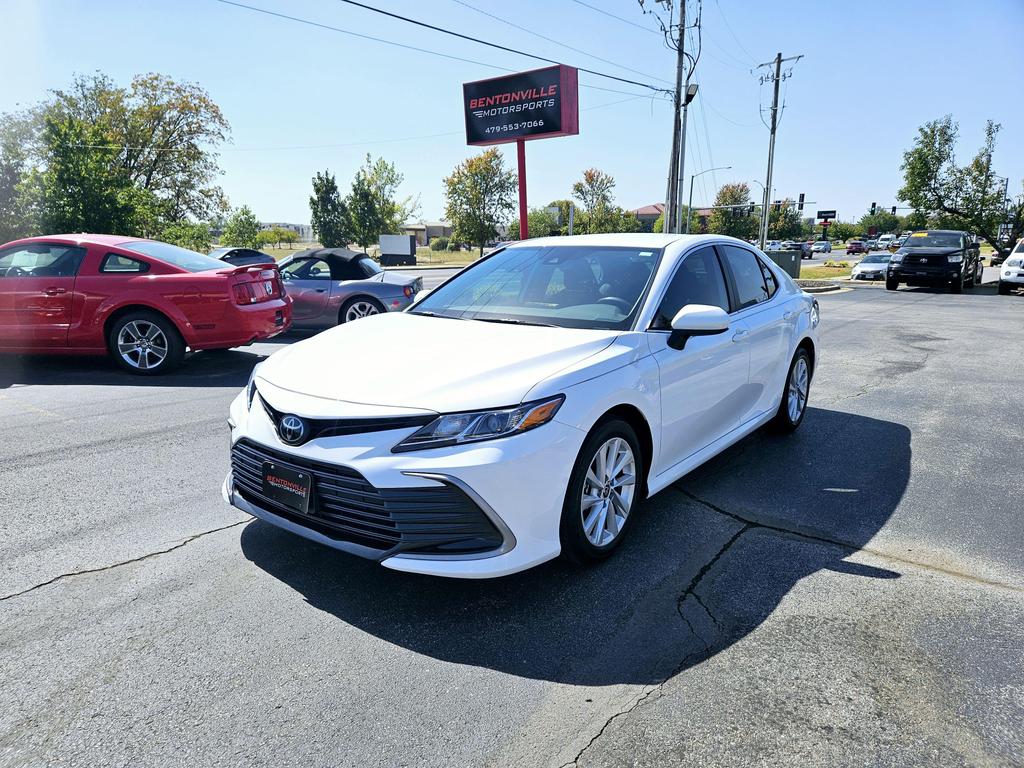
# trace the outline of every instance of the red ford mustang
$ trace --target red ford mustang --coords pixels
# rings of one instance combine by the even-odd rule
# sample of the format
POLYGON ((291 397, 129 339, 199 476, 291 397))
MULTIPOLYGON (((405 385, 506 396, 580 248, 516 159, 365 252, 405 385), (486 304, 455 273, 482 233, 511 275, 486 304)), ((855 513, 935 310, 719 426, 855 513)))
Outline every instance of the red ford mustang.
POLYGON ((187 348, 195 350, 232 348, 275 336, 290 326, 292 301, 286 294, 277 268, 265 265, 233 266, 187 249, 156 241, 120 236, 83 234, 28 238, 0 246, 0 352, 31 353, 107 354, 129 371, 149 375, 169 370, 181 361, 187 348))

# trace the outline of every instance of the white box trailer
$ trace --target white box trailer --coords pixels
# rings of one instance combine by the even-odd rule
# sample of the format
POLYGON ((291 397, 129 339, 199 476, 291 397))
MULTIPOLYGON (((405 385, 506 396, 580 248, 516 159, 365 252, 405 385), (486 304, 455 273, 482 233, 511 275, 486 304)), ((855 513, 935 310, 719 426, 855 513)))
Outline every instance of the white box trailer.
POLYGON ((379 240, 380 250, 380 262, 382 266, 413 266, 417 265, 416 252, 416 240, 415 235, 381 235, 379 240))

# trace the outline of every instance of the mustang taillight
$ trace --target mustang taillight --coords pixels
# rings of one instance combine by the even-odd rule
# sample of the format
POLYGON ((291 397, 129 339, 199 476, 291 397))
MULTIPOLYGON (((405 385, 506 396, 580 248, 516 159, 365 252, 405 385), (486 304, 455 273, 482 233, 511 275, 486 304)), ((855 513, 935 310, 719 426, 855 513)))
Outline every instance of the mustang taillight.
POLYGON ((234 299, 237 304, 248 304, 255 303, 259 301, 253 288, 253 283, 236 283, 233 287, 234 299))
POLYGON ((259 271, 245 274, 252 279, 246 282, 239 282, 234 284, 232 289, 235 303, 244 305, 263 302, 279 298, 284 294, 282 279, 279 272, 275 269, 259 271))

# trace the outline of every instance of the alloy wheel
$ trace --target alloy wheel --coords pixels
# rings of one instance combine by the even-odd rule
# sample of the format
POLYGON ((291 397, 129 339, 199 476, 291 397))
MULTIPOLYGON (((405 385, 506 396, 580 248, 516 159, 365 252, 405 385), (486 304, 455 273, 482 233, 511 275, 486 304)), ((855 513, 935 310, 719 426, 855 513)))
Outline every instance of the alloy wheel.
POLYGON ((799 421, 806 405, 809 387, 809 370, 806 358, 800 355, 793 366, 788 387, 788 397, 787 408, 790 421, 795 424, 799 421))
POLYGON ((117 348, 121 357, 130 367, 140 370, 148 370, 159 366, 166 360, 169 350, 168 340, 162 329, 153 322, 139 319, 125 324, 118 333, 117 348))
POLYGON ((628 517, 633 503, 636 485, 636 464, 632 448, 626 440, 614 436, 599 447, 589 466, 584 480, 580 507, 584 533, 591 544, 601 547, 610 544, 618 537, 628 517))
POLYGON ((350 306, 345 313, 345 322, 348 322, 365 317, 378 314, 380 311, 377 305, 368 301, 357 301, 350 306))

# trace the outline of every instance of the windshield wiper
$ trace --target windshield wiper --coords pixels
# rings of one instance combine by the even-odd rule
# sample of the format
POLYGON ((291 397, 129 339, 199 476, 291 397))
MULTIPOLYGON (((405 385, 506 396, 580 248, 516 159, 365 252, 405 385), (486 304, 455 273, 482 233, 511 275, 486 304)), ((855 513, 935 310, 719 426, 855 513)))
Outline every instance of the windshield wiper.
POLYGON ((431 317, 436 317, 448 319, 456 319, 460 320, 467 319, 460 316, 455 316, 428 311, 421 310, 419 311, 410 311, 409 314, 431 317))
POLYGON ((522 325, 545 327, 560 327, 556 325, 548 323, 534 322, 521 320, 509 317, 495 318, 490 318, 474 317, 470 319, 486 322, 507 324, 522 325))

